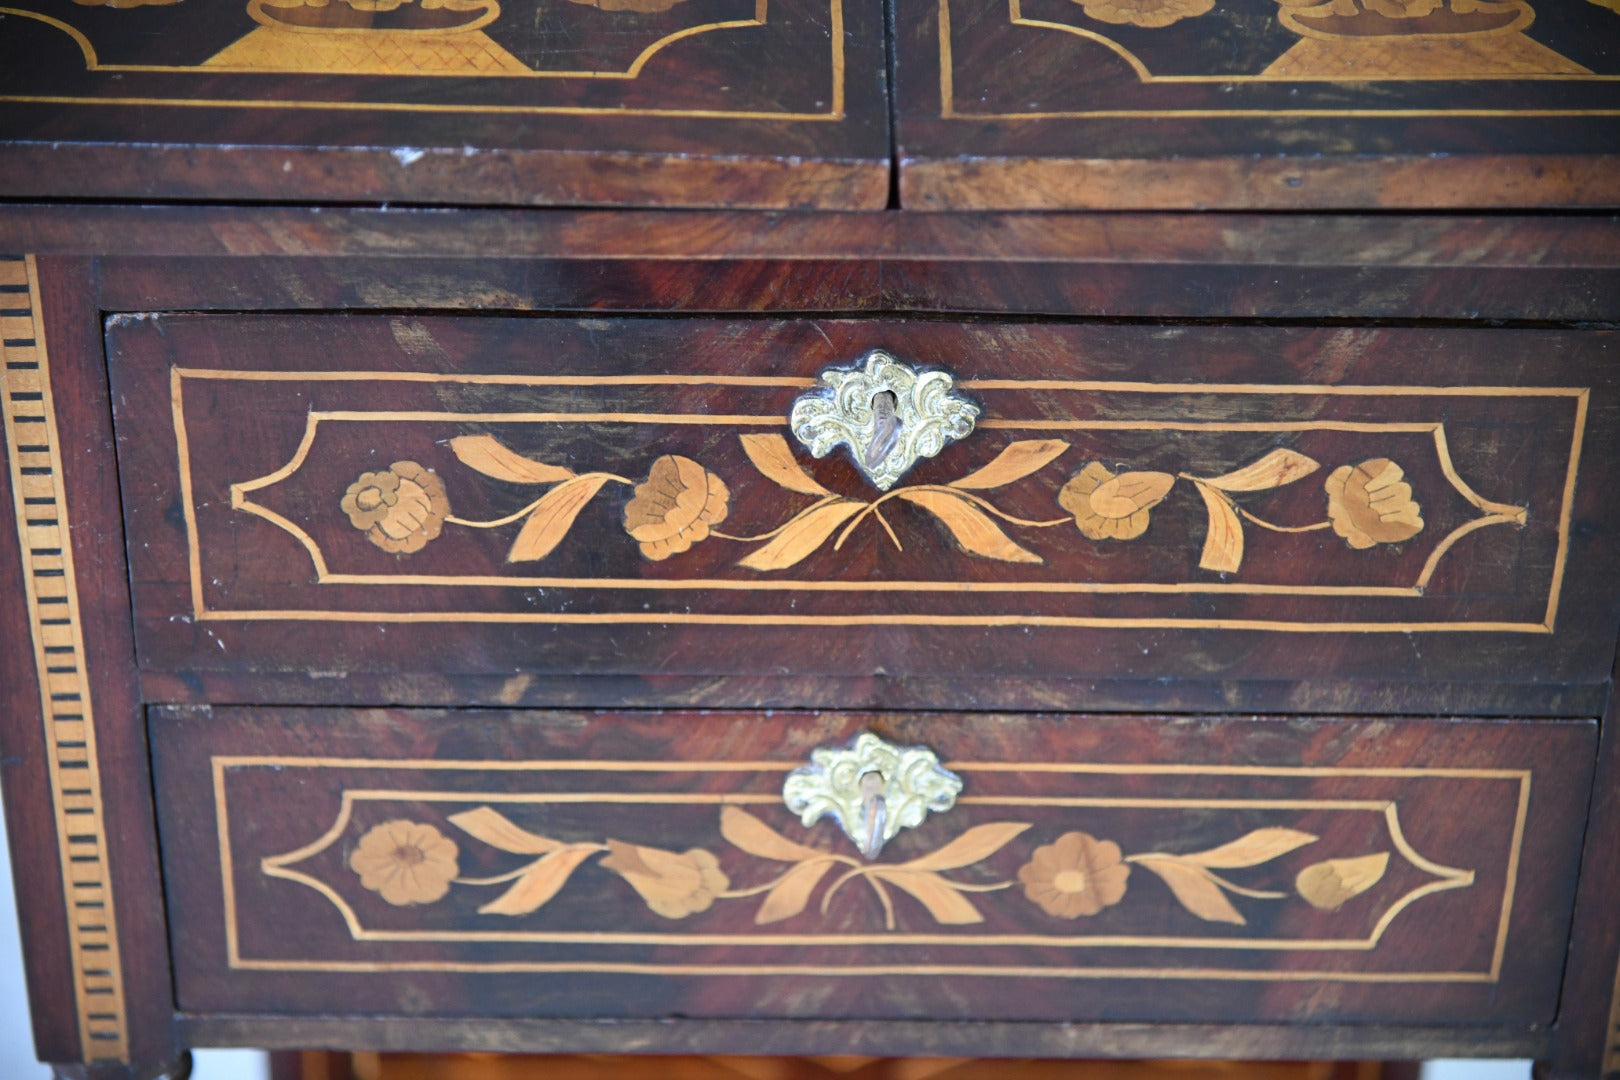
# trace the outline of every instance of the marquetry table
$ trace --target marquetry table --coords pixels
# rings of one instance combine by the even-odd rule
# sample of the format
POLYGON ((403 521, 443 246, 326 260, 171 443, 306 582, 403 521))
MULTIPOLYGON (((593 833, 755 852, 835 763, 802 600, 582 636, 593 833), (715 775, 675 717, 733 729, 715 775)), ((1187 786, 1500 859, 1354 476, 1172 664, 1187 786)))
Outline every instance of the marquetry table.
POLYGON ((0 748, 39 1056, 65 1076, 155 1077, 192 1047, 964 1057, 1537 1058, 1554 1078, 1620 1071, 1620 764, 1613 677, 1619 621, 1620 11, 1608 0, 770 0, 9 0, 0 9, 0 507, 0 748))

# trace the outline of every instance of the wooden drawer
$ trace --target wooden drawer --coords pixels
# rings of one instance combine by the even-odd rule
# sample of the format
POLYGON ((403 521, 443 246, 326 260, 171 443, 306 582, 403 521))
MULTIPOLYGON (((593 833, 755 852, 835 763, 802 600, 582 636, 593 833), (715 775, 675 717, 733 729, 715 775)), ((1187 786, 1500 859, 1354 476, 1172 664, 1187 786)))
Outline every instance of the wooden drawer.
POLYGON ((1614 651, 1616 502, 1599 478, 1615 464, 1612 332, 1310 327, 959 324, 897 320, 556 319, 118 315, 108 325, 141 667, 149 700, 436 704, 651 704, 1071 708, 1097 703, 1316 711, 1596 713, 1614 651), (797 441, 787 419, 827 367, 857 365, 876 350, 953 374, 977 428, 883 490, 840 448, 819 459, 797 441))
MULTIPOLYGON (((1593 722, 831 714, 448 713, 176 707, 151 713, 158 807, 179 1005, 190 1012, 625 1017, 1451 1022, 1522 1027, 1554 1019, 1596 740, 1593 722), (868 860, 831 819, 807 825, 784 805, 784 777, 819 747, 846 747, 861 733, 936 750, 962 784, 954 807, 933 810, 868 860)), ((910 795, 937 794, 927 763, 835 765, 887 772, 889 806, 899 820, 910 795)))

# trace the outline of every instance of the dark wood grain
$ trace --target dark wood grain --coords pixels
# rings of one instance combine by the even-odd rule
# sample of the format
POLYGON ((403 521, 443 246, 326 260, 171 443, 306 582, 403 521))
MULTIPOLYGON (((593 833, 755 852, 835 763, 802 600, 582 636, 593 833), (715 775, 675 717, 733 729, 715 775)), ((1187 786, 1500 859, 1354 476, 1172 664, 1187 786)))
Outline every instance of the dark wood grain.
POLYGON ((545 9, 521 0, 455 11, 410 6, 365 14, 347 5, 212 4, 207 9, 29 0, 12 8, 0 37, 0 190, 8 195, 553 205, 734 206, 880 208, 888 197, 887 111, 880 11, 875 5, 823 0, 678 0, 603 10, 593 3, 545 9))
POLYGON ((20 202, 0 204, 0 224, 11 247, 39 252, 106 256, 284 258, 350 256, 389 261, 428 257, 451 259, 476 255, 501 261, 543 259, 673 262, 856 261, 995 262, 1006 266, 1084 264, 1095 268, 1134 263, 1170 266, 1189 274, 1217 265, 1358 269, 1455 270, 1613 270, 1620 259, 1620 218, 1603 214, 1313 214, 1151 212, 1104 214, 959 213, 951 215, 681 211, 591 211, 262 206, 64 205, 20 202))
POLYGON ((950 709, 969 699, 992 709, 1058 710, 1080 706, 1123 712, 1157 710, 1264 712, 1290 714, 1349 712, 1581 717, 1601 714, 1607 689, 1604 683, 1553 690, 1544 686, 1367 679, 1164 684, 1163 680, 1022 679, 988 682, 982 678, 920 678, 877 674, 857 678, 821 674, 796 677, 606 676, 583 680, 566 675, 530 676, 406 673, 349 674, 342 679, 311 679, 304 673, 187 671, 146 673, 142 677, 143 692, 154 702, 214 701, 246 696, 267 704, 345 704, 353 701, 403 703, 461 700, 506 706, 612 708, 791 708, 811 700, 826 708, 901 708, 950 709))
POLYGON ((704 1054, 881 1055, 912 1048, 919 1056, 1124 1057, 1232 1058, 1238 1055, 1290 1059, 1352 1058, 1361 1055, 1419 1058, 1462 1057, 1531 1057, 1545 1052, 1552 1040, 1547 1029, 1505 1030, 1490 1027, 1446 1028, 1419 1026, 1311 1024, 1307 1026, 1245 1025, 929 1022, 704 1020, 673 1023, 669 1021, 512 1019, 498 1021, 440 1017, 311 1019, 257 1014, 180 1014, 178 1024, 190 1045, 232 1047, 246 1045, 295 1048, 312 1045, 408 1051, 432 1048, 448 1051, 533 1053, 572 1052, 631 1054, 672 1051, 704 1054))
POLYGON ((1357 1020, 1545 1023, 1551 1020, 1574 879, 1574 824, 1585 806, 1594 725, 1386 721, 796 714, 425 714, 210 709, 159 711, 153 725, 181 1005, 188 1010, 652 1017, 1123 1020, 1357 1020), (942 877, 973 887, 1029 879, 1032 854, 1074 829, 1132 851, 1195 852, 1286 828, 1286 849, 1233 858, 1228 878, 1277 893, 1232 896, 1242 910, 1171 895, 1142 863, 1091 918, 1054 917, 1020 886, 960 894, 956 907, 923 905, 896 888, 891 916, 863 887, 830 884, 760 925, 764 889, 800 856, 771 854, 727 815, 833 859, 850 844, 828 822, 806 829, 779 805, 781 776, 817 746, 838 745, 868 728, 901 745, 929 744, 965 779, 962 804, 893 839, 876 865, 915 866, 976 830, 1005 833, 942 877), (454 886, 423 869, 424 888, 383 902, 348 864, 400 821, 418 822, 456 862, 454 886), (514 859, 508 841, 459 823, 466 810, 581 848, 582 860, 554 895, 506 915, 486 909, 537 851, 514 859), (613 871, 622 847, 691 860, 697 848, 726 879, 673 890, 655 914, 613 871), (1300 901, 1307 864, 1390 854, 1376 887, 1321 912, 1300 901), (1370 932, 1371 947, 1320 951, 1320 940, 1357 941, 1370 932))
POLYGON ((902 205, 915 209, 1238 209, 1477 208, 1611 206, 1620 200, 1614 151, 1620 104, 1612 77, 1620 60, 1610 46, 1617 24, 1612 12, 1542 3, 1513 5, 1520 28, 1507 27, 1500 8, 1492 30, 1443 4, 1426 6, 1427 19, 1385 17, 1361 4, 1337 5, 1332 16, 1264 3, 1072 3, 1067 0, 898 0, 896 24, 897 141, 902 205))
POLYGON ((110 311, 282 308, 353 309, 711 311, 941 311, 1151 318, 1331 318, 1613 320, 1620 316, 1620 227, 1611 216, 1525 218, 1138 214, 1127 215, 594 213, 255 208, 51 207, 0 205, 0 233, 16 248, 103 256, 100 305, 110 311))

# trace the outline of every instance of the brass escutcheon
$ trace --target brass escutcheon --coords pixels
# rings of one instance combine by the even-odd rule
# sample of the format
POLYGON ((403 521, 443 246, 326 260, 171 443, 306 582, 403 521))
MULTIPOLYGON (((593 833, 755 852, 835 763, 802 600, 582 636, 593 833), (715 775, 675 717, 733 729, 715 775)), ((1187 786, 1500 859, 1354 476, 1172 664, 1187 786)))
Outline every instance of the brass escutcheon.
POLYGON ((858 735, 847 748, 825 747, 812 751, 810 764, 790 771, 783 788, 784 802, 808 828, 824 816, 832 816, 866 859, 876 858, 885 843, 905 828, 919 826, 930 811, 939 813, 951 809, 964 784, 959 776, 942 767, 936 754, 925 746, 899 747, 869 732, 858 735))
POLYGON ((971 434, 980 407, 954 391, 955 379, 940 369, 921 372, 884 351, 876 349, 865 356, 860 366, 828 369, 820 375, 825 386, 796 399, 789 418, 792 432, 819 459, 841 444, 846 445, 856 466, 881 490, 887 491, 921 458, 936 456, 951 442, 971 434))

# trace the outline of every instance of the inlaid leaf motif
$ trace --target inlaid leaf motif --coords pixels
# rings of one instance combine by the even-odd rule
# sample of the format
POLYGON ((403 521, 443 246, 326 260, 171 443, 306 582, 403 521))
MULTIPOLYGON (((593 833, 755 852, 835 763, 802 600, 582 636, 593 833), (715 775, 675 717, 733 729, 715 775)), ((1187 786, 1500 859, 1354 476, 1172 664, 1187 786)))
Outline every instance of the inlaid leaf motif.
POLYGON ((1270 452, 1251 464, 1213 478, 1199 478, 1200 482, 1226 492, 1248 492, 1266 490, 1282 486, 1309 475, 1320 467, 1319 463, 1305 455, 1286 448, 1280 448, 1270 452))
POLYGON ((1112 519, 1124 518, 1140 510, 1149 509, 1162 501, 1174 485, 1175 477, 1167 473, 1147 471, 1121 473, 1100 484, 1090 495, 1090 506, 1099 514, 1112 519))
POLYGON ((955 889, 943 878, 931 872, 884 868, 871 870, 872 876, 903 890, 919 901, 937 922, 947 925, 961 925, 983 922, 983 916, 966 897, 955 889))
POLYGON ((602 849, 597 844, 572 844, 561 847, 538 860, 501 896, 479 908, 479 913, 514 916, 528 914, 536 910, 555 896, 582 862, 602 849))
POLYGON ((942 871, 966 867, 989 857, 1021 833, 1031 827, 1030 823, 1010 822, 998 822, 973 827, 933 852, 902 864, 899 868, 910 871, 942 871))
POLYGON ((769 542, 738 562, 745 568, 763 571, 783 569, 794 565, 818 549, 837 528, 866 505, 860 501, 844 500, 813 507, 799 514, 769 542))
POLYGON ((804 494, 827 495, 829 491, 807 474, 795 458, 787 442, 782 436, 774 434, 745 434, 739 437, 744 450, 750 460, 762 474, 784 488, 804 494))
POLYGON ((487 845, 516 854, 534 855, 549 853, 565 846, 559 842, 523 829, 492 808, 485 806, 451 815, 448 821, 487 845))
POLYGON ((803 911, 809 900, 810 895, 834 863, 831 859, 824 858, 814 861, 803 862, 791 869, 766 896, 755 916, 754 922, 759 925, 778 922, 794 916, 803 911))
POLYGON ((1069 443, 1059 440, 1026 440, 1012 443, 988 464, 948 485, 955 488, 979 490, 995 488, 1011 483, 1040 469, 1067 450, 1069 443))
POLYGON ((1228 573, 1237 571, 1241 564, 1244 552, 1244 538, 1241 523, 1234 508, 1225 496, 1202 481, 1195 481, 1195 486, 1207 507, 1209 518, 1208 529, 1199 564, 1202 569, 1228 573))
POLYGON ((794 842, 782 836, 755 815, 736 806, 728 805, 722 808, 720 818, 721 833, 733 846, 759 857, 785 862, 823 859, 827 857, 825 852, 794 842))
POLYGON ((550 554, 567 534, 584 507, 610 478, 604 473, 590 473, 567 480, 553 488, 534 507, 507 555, 507 562, 537 561, 550 554))
POLYGON ((1227 898, 1219 886, 1203 869, 1185 862, 1175 856, 1147 854, 1132 857, 1132 861, 1152 872, 1162 879, 1178 900, 1189 912, 1205 920, 1240 925, 1246 924, 1246 920, 1227 898))
POLYGON ((919 488, 898 490, 897 496, 928 511, 947 527, 958 545, 971 554, 1002 561, 1039 564, 1044 561, 1041 557, 1014 542, 991 519, 963 497, 941 491, 919 488))
POLYGON ((1319 837, 1302 831, 1278 827, 1256 829, 1230 842, 1203 852, 1180 855, 1179 858, 1210 869, 1230 869, 1254 866, 1271 860, 1298 848, 1316 841, 1319 837))
POLYGON ((554 483, 572 478, 577 474, 564 467, 551 465, 528 458, 509 449, 492 436, 485 434, 462 436, 450 440, 450 448, 463 463, 481 473, 494 478, 517 483, 536 484, 554 483))
POLYGON ((1313 906, 1324 911, 1336 910, 1352 898, 1368 890, 1384 877, 1391 856, 1387 852, 1358 857, 1329 860, 1311 865, 1300 872, 1295 881, 1298 893, 1313 906))

